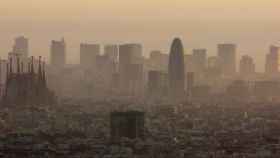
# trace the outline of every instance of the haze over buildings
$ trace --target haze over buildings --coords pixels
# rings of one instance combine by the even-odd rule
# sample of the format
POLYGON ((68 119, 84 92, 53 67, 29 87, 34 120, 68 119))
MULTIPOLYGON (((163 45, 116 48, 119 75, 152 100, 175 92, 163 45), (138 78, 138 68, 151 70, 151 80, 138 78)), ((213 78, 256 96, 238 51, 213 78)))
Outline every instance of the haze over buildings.
POLYGON ((182 158, 188 157, 201 158, 280 158, 280 43, 279 0, 151 0, 17 0, 1 1, 0 11, 0 157, 82 157, 109 158, 113 157, 136 158, 167 158, 171 157, 182 158))

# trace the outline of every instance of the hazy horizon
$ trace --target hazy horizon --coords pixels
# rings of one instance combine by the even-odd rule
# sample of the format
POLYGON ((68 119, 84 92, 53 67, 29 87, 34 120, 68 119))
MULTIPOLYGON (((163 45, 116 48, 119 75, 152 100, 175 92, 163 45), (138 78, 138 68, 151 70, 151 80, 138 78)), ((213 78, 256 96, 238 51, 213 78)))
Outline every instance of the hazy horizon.
POLYGON ((191 0, 187 2, 182 0, 166 0, 163 2, 158 0, 150 1, 147 0, 135 1, 122 0, 118 1, 108 0, 100 1, 82 0, 78 1, 70 0, 50 1, 40 0, 27 0, 23 1, 6 1, 1 3, 0 10, 0 20, 1 24, 0 31, 0 43, 1 41, 0 53, 1 57, 6 57, 6 55, 11 49, 15 37, 23 35, 30 39, 30 55, 38 55, 49 56, 49 46, 51 40, 58 40, 65 36, 67 47, 67 63, 79 63, 79 44, 83 42, 104 44, 108 44, 134 42, 141 43, 144 48, 144 54, 146 55, 152 50, 156 49, 168 53, 172 39, 177 36, 181 37, 185 48, 185 53, 190 54, 192 48, 207 48, 210 55, 216 55, 216 45, 219 43, 234 43, 238 44, 238 56, 245 54, 251 55, 255 58, 258 71, 263 71, 265 53, 266 55, 269 45, 278 43, 280 34, 280 24, 279 19, 280 11, 277 6, 280 6, 280 1, 270 0, 256 2, 252 0, 223 1, 219 0, 204 1, 202 0, 191 0))

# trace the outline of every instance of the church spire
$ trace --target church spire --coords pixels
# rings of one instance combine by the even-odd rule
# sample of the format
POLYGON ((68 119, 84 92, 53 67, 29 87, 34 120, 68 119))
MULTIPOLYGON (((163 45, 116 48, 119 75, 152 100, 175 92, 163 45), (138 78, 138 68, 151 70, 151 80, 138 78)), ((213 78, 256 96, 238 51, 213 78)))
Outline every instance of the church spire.
POLYGON ((38 71, 39 79, 42 79, 42 74, 41 61, 41 56, 39 56, 39 62, 38 71))
POLYGON ((9 65, 10 65, 9 69, 10 67, 9 74, 11 75, 13 71, 12 68, 13 70, 12 63, 13 65, 12 58, 11 56, 9 60, 10 60, 9 65))
POLYGON ((7 63, 6 66, 6 83, 8 81, 9 77, 9 63, 7 63))
POLYGON ((17 72, 19 75, 20 71, 20 60, 18 55, 17 57, 17 72))
POLYGON ((43 83, 44 87, 46 87, 46 81, 45 68, 45 61, 43 61, 43 71, 42 75, 43 83))
POLYGON ((9 64, 7 61, 6 72, 6 78, 5 91, 5 92, 6 97, 8 92, 9 78, 10 80, 9 75, 9 64))
POLYGON ((31 60, 31 74, 34 74, 34 57, 32 55, 31 60))
POLYGON ((28 73, 31 73, 31 68, 30 67, 31 65, 29 61, 28 64, 28 73))

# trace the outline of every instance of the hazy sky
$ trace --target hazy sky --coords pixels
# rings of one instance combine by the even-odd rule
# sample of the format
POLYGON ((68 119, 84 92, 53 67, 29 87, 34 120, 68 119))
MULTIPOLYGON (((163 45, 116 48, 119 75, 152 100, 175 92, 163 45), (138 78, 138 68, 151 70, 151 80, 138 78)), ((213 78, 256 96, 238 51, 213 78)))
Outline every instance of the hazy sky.
POLYGON ((52 39, 59 39, 64 36, 67 43, 68 55, 67 60, 72 63, 77 63, 79 60, 79 43, 84 42, 105 44, 110 43, 140 42, 143 44, 146 55, 151 49, 159 49, 167 53, 171 41, 173 37, 177 36, 182 37, 187 54, 194 48, 208 48, 210 55, 216 55, 216 44, 227 42, 238 44, 238 55, 247 54, 255 56, 259 70, 263 70, 264 57, 268 50, 268 45, 277 43, 280 39, 280 0, 97 0, 0 0, 0 53, 3 58, 10 51, 13 43, 13 38, 19 35, 24 35, 30 39, 31 54, 38 55, 49 56, 49 44, 52 39))

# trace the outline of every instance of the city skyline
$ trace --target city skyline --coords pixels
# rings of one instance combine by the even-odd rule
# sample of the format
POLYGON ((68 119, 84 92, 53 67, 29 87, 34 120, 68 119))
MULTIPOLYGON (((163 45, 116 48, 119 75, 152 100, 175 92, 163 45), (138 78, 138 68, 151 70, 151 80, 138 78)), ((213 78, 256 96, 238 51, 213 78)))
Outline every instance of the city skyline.
MULTIPOLYGON (((240 66, 241 65, 237 63, 242 59, 243 56, 248 56, 252 57, 256 64, 255 63, 256 68, 256 72, 265 72, 266 67, 265 64, 267 59, 266 54, 270 53, 270 49, 272 46, 276 47, 280 47, 280 41, 278 42, 273 43, 275 44, 269 44, 265 49, 263 56, 259 56, 253 55, 249 53, 242 53, 242 51, 240 51, 240 44, 235 43, 231 42, 226 43, 226 42, 217 43, 212 46, 216 47, 211 49, 205 47, 201 47, 191 48, 188 47, 184 49, 184 55, 192 55, 193 51, 200 50, 205 50, 206 52, 206 56, 207 58, 212 57, 219 56, 219 45, 230 44, 234 44, 236 48, 235 52, 236 58, 235 65, 236 72, 239 72, 240 66), (257 63, 259 58, 263 60, 261 63, 257 63)), ((81 52, 80 47, 85 44, 96 45, 100 47, 100 52, 99 53, 104 55, 105 51, 105 50, 101 48, 106 48, 106 46, 114 45, 119 46, 123 44, 140 44, 143 48, 143 57, 148 58, 153 51, 160 51, 164 54, 169 54, 169 50, 161 49, 160 48, 148 49, 140 42, 122 42, 116 43, 110 42, 112 43, 90 42, 80 42, 79 45, 75 46, 76 51, 75 54, 75 60, 71 60, 69 56, 73 56, 71 49, 73 49, 73 47, 68 45, 67 39, 63 37, 62 37, 58 39, 62 39, 65 40, 65 50, 66 48, 65 55, 65 64, 72 64, 76 65, 77 64, 81 64, 80 60, 81 60, 80 54, 81 52), (69 52, 69 48, 70 46, 70 50, 69 52)), ((25 38, 29 41, 28 44, 28 53, 32 56, 42 56, 49 63, 51 63, 51 48, 52 42, 57 40, 57 39, 53 40, 50 40, 48 44, 47 45, 48 47, 46 51, 46 54, 37 54, 32 53, 32 49, 29 48, 32 47, 31 39, 25 36, 19 35, 13 38, 11 46, 9 49, 9 51, 4 54, 0 54, 0 58, 4 59, 8 58, 8 54, 13 51, 15 42, 16 43, 17 39, 21 38, 25 38)), ((167 47, 173 42, 168 39, 168 44, 165 46, 167 47)), ((186 43, 183 37, 182 44, 186 43)), ((177 36, 180 37, 181 39, 181 36, 177 36)))

